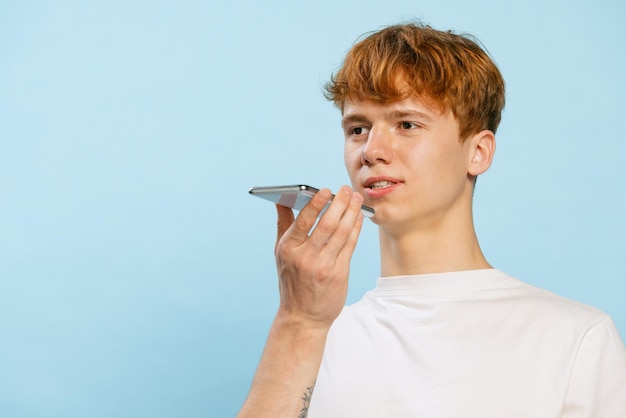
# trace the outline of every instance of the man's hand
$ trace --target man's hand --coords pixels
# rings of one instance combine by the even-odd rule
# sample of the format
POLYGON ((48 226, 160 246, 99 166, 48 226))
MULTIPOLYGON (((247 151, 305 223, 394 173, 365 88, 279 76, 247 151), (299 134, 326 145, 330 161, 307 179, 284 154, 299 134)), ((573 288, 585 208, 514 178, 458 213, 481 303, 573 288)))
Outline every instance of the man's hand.
POLYGON ((280 288, 280 305, 278 316, 284 319, 288 318, 301 326, 328 329, 343 307, 347 293, 350 261, 356 245, 363 221, 363 216, 359 210, 364 199, 345 185, 337 194, 327 210, 316 224, 318 216, 331 197, 331 192, 326 188, 317 193, 294 220, 293 210, 277 205, 278 219, 278 234, 275 252, 280 288))

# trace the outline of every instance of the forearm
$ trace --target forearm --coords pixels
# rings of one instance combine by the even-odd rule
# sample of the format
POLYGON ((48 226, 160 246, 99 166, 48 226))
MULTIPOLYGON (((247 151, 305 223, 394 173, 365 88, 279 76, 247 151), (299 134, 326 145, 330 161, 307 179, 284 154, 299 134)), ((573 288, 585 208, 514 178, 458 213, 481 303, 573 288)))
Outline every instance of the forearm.
POLYGON ((248 396, 238 416, 240 418, 252 417, 259 418, 267 417, 276 418, 306 418, 310 398, 319 369, 326 339, 327 330, 320 328, 313 328, 304 326, 295 321, 277 316, 273 324, 248 396))
POLYGON ((350 261, 362 226, 363 216, 360 210, 363 198, 347 187, 343 187, 333 199, 329 189, 324 189, 317 193, 301 211, 296 220, 290 209, 277 205, 278 221, 278 231, 275 252, 279 277, 280 305, 270 333, 248 396, 238 418, 305 418, 319 369, 329 328, 343 308, 346 298, 350 261), (330 205, 317 223, 318 216, 330 201, 330 205))

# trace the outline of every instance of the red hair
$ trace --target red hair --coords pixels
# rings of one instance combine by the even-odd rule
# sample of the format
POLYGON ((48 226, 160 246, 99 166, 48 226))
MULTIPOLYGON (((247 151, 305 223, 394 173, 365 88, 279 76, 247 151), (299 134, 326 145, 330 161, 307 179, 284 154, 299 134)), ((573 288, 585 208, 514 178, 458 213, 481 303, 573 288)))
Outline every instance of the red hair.
POLYGON ((443 32, 424 25, 411 23, 391 26, 369 35, 354 45, 347 55, 342 66, 325 86, 325 96, 341 109, 348 98, 383 103, 389 103, 415 96, 425 100, 443 111, 449 109, 458 121, 461 140, 485 129, 496 132, 505 103, 504 92, 504 81, 497 67, 487 54, 471 36, 455 34, 450 31, 443 32))

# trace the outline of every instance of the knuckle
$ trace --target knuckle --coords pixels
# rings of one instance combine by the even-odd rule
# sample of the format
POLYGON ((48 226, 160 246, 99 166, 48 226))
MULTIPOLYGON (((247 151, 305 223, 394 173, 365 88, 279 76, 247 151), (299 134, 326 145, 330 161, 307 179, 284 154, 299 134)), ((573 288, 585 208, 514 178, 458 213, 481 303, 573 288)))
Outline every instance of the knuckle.
POLYGON ((295 268, 299 271, 307 271, 309 268, 308 260, 307 260, 303 258, 298 258, 300 259, 295 260, 293 264, 295 268))
POLYGON ((312 207, 318 211, 321 211, 328 201, 321 196, 317 194, 309 203, 312 207))
POLYGON ((297 229, 304 231, 308 231, 309 230, 311 226, 309 221, 302 216, 298 216, 295 221, 295 225, 297 229))
POLYGON ((285 260, 289 260, 291 257, 292 252, 292 248, 291 247, 287 245, 281 240, 277 244, 275 248, 275 255, 278 259, 285 260))
POLYGON ((282 259, 284 259, 287 257, 288 253, 288 252, 285 247, 285 246, 280 243, 279 242, 276 246, 275 251, 275 255, 278 257, 282 259))
POLYGON ((335 223, 330 220, 328 216, 326 216, 321 218, 316 227, 319 231, 325 234, 330 234, 334 230, 336 226, 335 223))
POLYGON ((330 265, 321 266, 318 272, 318 280, 323 281, 325 281, 332 277, 333 273, 333 269, 330 265))

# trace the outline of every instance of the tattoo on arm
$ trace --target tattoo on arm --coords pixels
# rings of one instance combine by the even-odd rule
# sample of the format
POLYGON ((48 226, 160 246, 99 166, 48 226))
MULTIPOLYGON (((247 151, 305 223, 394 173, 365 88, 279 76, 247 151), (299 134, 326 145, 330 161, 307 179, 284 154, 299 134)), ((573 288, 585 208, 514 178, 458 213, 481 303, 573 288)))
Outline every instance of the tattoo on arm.
POLYGON ((304 403, 299 415, 298 418, 307 418, 308 414, 309 407, 313 391, 315 386, 315 381, 312 386, 308 387, 302 398, 302 399, 304 403))

